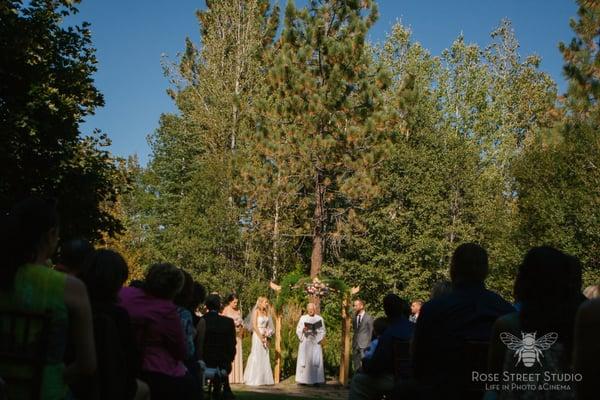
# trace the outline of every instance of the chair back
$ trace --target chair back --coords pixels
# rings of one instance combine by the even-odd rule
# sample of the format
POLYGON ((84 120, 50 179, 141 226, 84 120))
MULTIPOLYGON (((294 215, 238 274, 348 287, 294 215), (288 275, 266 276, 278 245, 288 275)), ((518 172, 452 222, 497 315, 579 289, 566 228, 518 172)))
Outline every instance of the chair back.
POLYGON ((0 310, 0 377, 4 382, 8 398, 24 398, 37 399, 41 397, 42 378, 47 356, 49 339, 50 313, 45 313, 17 310, 0 310))

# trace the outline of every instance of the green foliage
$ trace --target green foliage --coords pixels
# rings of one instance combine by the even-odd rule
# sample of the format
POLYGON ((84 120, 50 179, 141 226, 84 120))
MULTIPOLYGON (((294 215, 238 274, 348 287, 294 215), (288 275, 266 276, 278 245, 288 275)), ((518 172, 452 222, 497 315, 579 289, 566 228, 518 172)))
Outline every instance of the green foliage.
POLYGON ((600 127, 599 89, 600 55, 598 45, 600 38, 600 5, 596 2, 578 1, 580 7, 578 13, 579 19, 570 21, 576 36, 568 46, 561 42, 560 48, 565 60, 564 70, 569 86, 556 122, 552 129, 540 131, 523 152, 515 168, 515 173, 519 187, 520 239, 525 246, 548 244, 556 246, 578 257, 584 263, 586 284, 597 284, 600 265, 598 254, 600 243, 600 169, 600 142, 597 137, 600 127))
POLYGON ((519 44, 508 20, 501 21, 486 47, 467 43, 461 35, 437 57, 412 40, 409 29, 396 24, 384 44, 369 46, 364 40, 378 13, 374 1, 314 1, 301 10, 288 1, 283 29, 276 40, 278 9, 271 10, 267 0, 209 2, 207 9, 199 13, 201 44, 197 49, 189 39, 179 63, 166 66, 173 83, 171 94, 180 112, 176 115, 164 115, 151 140, 154 155, 147 169, 131 168, 133 187, 122 199, 123 213, 133 245, 129 247, 141 264, 164 259, 180 264, 215 291, 238 291, 246 307, 253 305, 257 296, 268 294, 268 279, 284 287, 273 304, 288 319, 284 324, 284 377, 294 372, 297 342, 293 328, 306 295, 293 288, 320 271, 340 292, 324 300, 322 310, 329 332, 325 350, 326 366, 331 373, 339 361, 340 295, 356 285, 373 314, 379 313, 382 296, 391 291, 407 298, 428 298, 432 284, 447 277, 450 255, 459 244, 470 241, 482 244, 489 251, 491 270, 487 285, 510 299, 515 272, 524 252, 533 245, 552 244, 583 259, 586 281, 598 278, 600 192, 597 88, 598 46, 598 7, 582 1, 579 20, 572 23, 578 37, 568 46, 562 45, 570 86, 566 98, 558 99, 553 79, 539 70, 540 58, 519 55, 519 44))
POLYGON ((516 185, 511 166, 527 140, 540 128, 550 125, 549 113, 554 109, 555 85, 547 75, 537 70, 538 60, 531 57, 522 59, 517 52, 518 45, 508 21, 503 21, 492 34, 492 44, 484 49, 467 43, 460 37, 439 57, 433 57, 417 43, 410 42, 410 31, 400 25, 395 26, 386 43, 375 53, 394 79, 385 95, 391 114, 388 118, 395 133, 394 144, 384 164, 384 170, 379 179, 380 195, 371 207, 359 214, 369 233, 352 237, 340 263, 331 265, 332 273, 361 288, 361 295, 377 306, 388 291, 395 291, 408 298, 427 298, 434 281, 447 278, 449 257, 456 246, 465 241, 480 242, 490 253, 492 272, 488 284, 508 297, 512 293, 512 278, 521 252, 514 234, 518 225, 516 209, 516 185))
POLYGON ((3 0, 0 6, 0 102, 0 168, 2 172, 0 183, 0 209, 6 209, 22 198, 32 194, 58 198, 62 225, 61 236, 66 239, 78 236, 99 239, 103 231, 113 235, 123 228, 105 205, 116 201, 119 176, 115 161, 105 149, 110 143, 106 135, 97 133, 82 139, 78 127, 85 116, 94 113, 95 108, 103 105, 103 97, 94 86, 92 76, 96 69, 95 50, 92 46, 89 24, 84 23, 79 26, 63 27, 64 17, 77 12, 73 1, 47 1, 35 0, 27 2, 3 0))

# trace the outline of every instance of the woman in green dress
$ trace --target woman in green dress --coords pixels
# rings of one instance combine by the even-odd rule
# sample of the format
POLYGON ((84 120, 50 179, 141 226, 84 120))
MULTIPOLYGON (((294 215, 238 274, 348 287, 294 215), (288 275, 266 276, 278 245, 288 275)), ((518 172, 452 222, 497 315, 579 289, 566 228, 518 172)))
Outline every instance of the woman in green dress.
MULTIPOLYGON (((0 244, 3 248, 4 261, 0 267, 0 310, 17 310, 41 313, 49 313, 50 323, 40 394, 40 399, 64 399, 67 392, 67 385, 81 377, 93 374, 96 366, 91 313, 86 287, 80 280, 49 268, 49 259, 55 252, 59 238, 59 221, 55 202, 31 198, 20 203, 2 218, 0 244), (74 361, 68 365, 63 364, 65 346, 71 339, 74 352, 74 361)), ((8 386, 9 398, 17 399, 30 397, 29 388, 8 386)), ((5 368, 11 369, 11 365, 0 364, 0 377, 5 368)), ((0 331, 1 336, 9 333, 0 331)))

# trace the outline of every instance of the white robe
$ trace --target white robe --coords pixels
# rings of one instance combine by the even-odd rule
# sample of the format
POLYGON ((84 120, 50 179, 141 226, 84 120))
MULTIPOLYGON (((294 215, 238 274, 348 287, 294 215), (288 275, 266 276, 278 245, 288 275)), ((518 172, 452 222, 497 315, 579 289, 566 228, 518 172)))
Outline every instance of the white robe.
POLYGON ((311 316, 307 315, 303 315, 300 320, 297 326, 296 332, 300 342, 298 354, 296 373, 295 379, 297 383, 310 384, 325 383, 324 369, 322 349, 320 342, 325 338, 325 327, 323 318, 318 315, 311 316), (321 328, 317 329, 316 334, 307 333, 303 332, 305 322, 314 323, 321 321, 322 325, 321 328))

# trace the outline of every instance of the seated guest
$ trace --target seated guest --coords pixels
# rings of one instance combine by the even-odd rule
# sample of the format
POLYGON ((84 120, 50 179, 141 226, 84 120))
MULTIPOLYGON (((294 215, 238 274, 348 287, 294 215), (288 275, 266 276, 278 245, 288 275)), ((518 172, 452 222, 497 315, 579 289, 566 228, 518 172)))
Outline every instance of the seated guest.
MULTIPOLYGON (((104 248, 93 252, 84 266, 81 270, 81 278, 87 286, 92 309, 94 328, 94 335, 98 365, 96 382, 100 399, 149 399, 149 387, 143 382, 136 379, 141 367, 141 358, 137 351, 130 319, 126 311, 116 304, 119 291, 129 275, 127 263, 119 253, 104 248)), ((89 398, 90 386, 81 388, 75 395, 78 399, 89 398)))
POLYGON ((194 310, 197 306, 197 297, 194 292, 194 281, 190 274, 182 269, 184 276, 184 283, 182 289, 175 298, 174 302, 177 306, 177 311, 179 315, 184 333, 186 344, 186 354, 184 363, 188 371, 197 382, 198 387, 202 387, 202 372, 198 364, 198 358, 196 346, 197 336, 197 323, 195 323, 195 317, 191 310, 194 310))
MULTIPOLYGON (((571 258, 558 250, 548 247, 538 247, 530 250, 525 257, 519 269, 515 283, 516 292, 521 303, 521 310, 499 318, 494 325, 490 350, 489 365, 490 372, 500 372, 505 371, 531 374, 540 373, 541 377, 545 372, 562 373, 570 371, 574 327, 577 308, 582 302, 580 288, 581 282, 577 283, 573 276, 582 276, 572 268, 581 266, 571 258), (524 365, 523 359, 515 358, 515 351, 509 349, 512 343, 521 346, 524 334, 532 335, 542 349, 543 364, 537 359, 530 365, 524 365)), ((499 399, 526 399, 536 397, 540 392, 529 390, 529 384, 522 388, 499 392, 499 399)), ((553 390, 543 398, 550 399, 574 398, 573 391, 553 390)))
POLYGON ((587 301, 580 306, 576 317, 574 339, 574 372, 582 374, 583 379, 578 383, 577 390, 577 400, 593 400, 597 399, 600 392, 600 381, 596 378, 600 376, 600 342, 598 339, 600 336, 600 299, 596 299, 587 301))
MULTIPOLYGON (((230 318, 218 314, 221 309, 221 300, 218 295, 212 294, 207 297, 205 303, 208 311, 202 318, 205 324, 201 324, 202 330, 199 334, 202 338, 200 355, 208 368, 217 368, 226 371, 227 375, 223 376, 223 396, 226 400, 234 397, 228 382, 228 376, 231 371, 236 352, 236 334, 234 321, 230 318)), ((214 392, 219 393, 220 389, 217 385, 214 392)))
POLYGON ((373 326, 373 339, 368 347, 365 351, 363 358, 366 359, 371 359, 379 342, 381 336, 384 332, 389 326, 389 322, 387 318, 383 317, 375 319, 373 326))
POLYGON ((189 364, 196 364, 195 359, 195 345, 196 329, 194 323, 192 314, 189 310, 189 306, 192 301, 194 288, 193 284, 193 280, 191 276, 188 272, 182 270, 184 277, 184 283, 182 288, 173 301, 177 307, 177 311, 181 320, 183 330, 186 342, 186 367, 187 365, 189 370, 189 364))
POLYGON ((191 312, 194 319, 194 324, 196 327, 199 321, 202 315, 199 311, 201 306, 204 310, 204 303, 206 296, 206 289, 203 285, 196 281, 193 281, 193 294, 191 303, 189 305, 189 311, 191 312))
POLYGON ((513 307, 499 295, 486 289, 484 284, 488 271, 488 259, 486 251, 478 244, 468 243, 459 246, 453 254, 450 267, 450 275, 453 287, 450 293, 431 300, 423 305, 416 326, 412 348, 414 375, 423 398, 441 398, 445 399, 466 398, 464 394, 471 377, 470 366, 465 364, 464 350, 468 341, 489 341, 493 323, 498 317, 514 311, 513 307))
MULTIPOLYGON (((0 307, 39 313, 48 312, 50 316, 50 327, 48 335, 47 352, 44 356, 40 396, 33 396, 29 392, 30 388, 13 385, 8 387, 8 398, 21 398, 64 399, 67 389, 66 385, 93 374, 96 368, 96 358, 93 338, 92 317, 86 287, 80 280, 49 268, 49 259, 55 252, 59 238, 59 217, 53 202, 32 198, 19 203, 9 214, 3 216, 0 225, 0 244, 4 257, 0 270, 0 307), (65 344, 73 342, 73 361, 64 365, 65 344)), ((0 340, 11 334, 7 329, 6 324, 0 324, 0 340)), ((4 376, 4 369, 11 366, 0 362, 0 376, 4 376)))
POLYGON ((450 281, 446 280, 440 280, 433 284, 430 295, 430 300, 439 297, 443 296, 450 293, 452 290, 452 284, 450 281))
POLYGON ((91 255, 95 248, 85 239, 73 239, 62 244, 59 249, 58 254, 57 262, 54 268, 59 271, 78 277, 87 258, 91 255))
POLYGON ((389 326, 380 337, 379 342, 371 358, 362 360, 362 371, 357 372, 351 381, 349 399, 351 400, 366 399, 380 399, 382 395, 391 391, 394 386, 394 341, 398 340, 409 341, 412 331, 412 325, 405 314, 406 303, 395 294, 387 294, 383 301, 383 307, 389 322, 389 326))
POLYGON ((119 294, 120 305, 127 310, 136 329, 137 340, 142 352, 142 367, 141 378, 150 385, 151 399, 189 399, 196 398, 201 394, 201 390, 198 386, 196 379, 189 374, 184 364, 186 356, 186 343, 179 315, 173 300, 184 284, 184 277, 181 270, 170 264, 153 264, 148 270, 143 288, 127 287, 122 288, 119 294))

